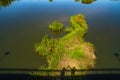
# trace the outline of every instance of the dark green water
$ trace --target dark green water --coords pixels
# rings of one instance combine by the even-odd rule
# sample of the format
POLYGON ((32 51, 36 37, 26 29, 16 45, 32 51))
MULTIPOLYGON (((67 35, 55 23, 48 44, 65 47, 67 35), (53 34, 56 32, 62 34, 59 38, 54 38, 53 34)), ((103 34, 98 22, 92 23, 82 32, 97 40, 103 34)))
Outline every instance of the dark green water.
POLYGON ((98 0, 90 4, 84 4, 80 2, 76 2, 73 0, 53 0, 53 2, 49 2, 48 0, 16 0, 18 1, 10 0, 6 0, 4 1, 9 1, 5 4, 3 4, 3 0, 0 0, 0 68, 37 68, 42 65, 46 62, 44 57, 40 56, 37 53, 36 55, 34 49, 34 45, 37 41, 38 43, 44 35, 47 34, 51 37, 58 37, 63 36, 63 34, 57 35, 53 34, 48 28, 48 26, 52 21, 56 20, 61 22, 67 25, 69 24, 69 20, 70 16, 75 15, 81 13, 85 15, 89 28, 86 38, 86 41, 88 41, 94 44, 96 49, 95 54, 97 58, 96 63, 96 67, 99 68, 120 68, 120 63, 117 58, 114 54, 115 52, 120 53, 120 1, 118 0, 98 0))

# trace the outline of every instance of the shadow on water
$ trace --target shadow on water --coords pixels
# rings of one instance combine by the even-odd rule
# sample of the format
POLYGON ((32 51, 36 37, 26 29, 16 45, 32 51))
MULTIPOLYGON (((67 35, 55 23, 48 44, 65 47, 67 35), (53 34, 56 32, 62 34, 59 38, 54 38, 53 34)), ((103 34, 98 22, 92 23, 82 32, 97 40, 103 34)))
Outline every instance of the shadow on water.
POLYGON ((3 6, 1 7, 6 7, 10 5, 11 3, 15 1, 16 0, 0 0, 0 7, 3 6))
POLYGON ((74 75, 70 74, 72 75, 66 75, 67 72, 72 73, 72 68, 71 70, 67 70, 64 68, 61 70, 46 70, 30 69, 2 69, 4 68, 0 69, 0 80, 120 80, 120 69, 94 69, 84 70, 86 69, 79 70, 75 69, 75 72, 81 72, 87 71, 88 72, 93 72, 91 73, 86 73, 83 75, 76 75, 74 72, 74 75), (47 71, 51 72, 48 74, 50 75, 40 75, 43 73, 41 73, 38 75, 34 75, 28 74, 31 72, 36 72, 34 71, 45 72, 49 72, 47 71), (52 72, 61 73, 59 75, 53 75, 49 74, 52 72), (23 71, 23 73, 11 73, 9 72, 14 72, 16 71, 23 71), (62 71, 64 73, 62 74, 61 74, 62 71), (24 73, 24 72, 28 72, 28 73, 24 73), (4 72, 7 71, 7 73, 4 72))
POLYGON ((6 57, 10 55, 12 53, 9 51, 7 51, 3 53, 0 57, 0 61, 1 61, 6 57))
POLYGON ((10 51, 6 51, 4 54, 4 56, 7 56, 11 54, 10 51))
POLYGON ((120 64, 120 54, 118 53, 114 53, 114 55, 117 59, 119 62, 120 64))

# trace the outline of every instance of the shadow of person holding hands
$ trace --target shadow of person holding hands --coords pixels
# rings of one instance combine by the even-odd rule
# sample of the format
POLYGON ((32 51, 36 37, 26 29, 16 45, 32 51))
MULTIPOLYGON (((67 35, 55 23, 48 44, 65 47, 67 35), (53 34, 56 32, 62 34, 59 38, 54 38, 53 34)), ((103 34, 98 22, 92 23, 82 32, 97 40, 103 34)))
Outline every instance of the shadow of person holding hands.
POLYGON ((74 67, 72 68, 71 69, 71 80, 75 80, 75 74, 76 68, 74 67))
POLYGON ((75 76, 75 74, 76 68, 74 67, 72 68, 71 69, 71 76, 75 76))
POLYGON ((60 75, 61 75, 61 79, 59 80, 65 80, 65 77, 64 79, 66 69, 64 68, 62 68, 60 75))

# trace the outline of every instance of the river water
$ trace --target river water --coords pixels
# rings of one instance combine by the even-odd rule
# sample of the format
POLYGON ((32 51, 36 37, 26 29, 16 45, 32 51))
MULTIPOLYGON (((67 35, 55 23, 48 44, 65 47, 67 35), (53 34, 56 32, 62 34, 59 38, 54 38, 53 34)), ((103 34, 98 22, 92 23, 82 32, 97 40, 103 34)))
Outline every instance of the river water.
POLYGON ((64 35, 63 33, 59 34, 55 34, 51 32, 48 28, 48 25, 53 21, 58 21, 64 23, 67 27, 69 24, 69 20, 70 16, 75 15, 81 13, 85 15, 87 23, 88 23, 89 29, 86 36, 86 41, 88 41, 94 44, 95 46, 96 63, 95 66, 97 68, 120 68, 120 62, 119 58, 120 50, 120 0, 98 0, 94 2, 89 4, 84 4, 80 2, 82 1, 76 2, 73 0, 54 0, 51 2, 48 0, 16 0, 18 1, 10 0, 0 0, 0 68, 38 68, 43 65, 46 61, 44 57, 37 54, 35 52, 34 46, 36 42, 40 42, 41 38, 47 33, 50 37, 54 37, 58 38, 64 35), (118 53, 117 57, 114 53, 118 53))

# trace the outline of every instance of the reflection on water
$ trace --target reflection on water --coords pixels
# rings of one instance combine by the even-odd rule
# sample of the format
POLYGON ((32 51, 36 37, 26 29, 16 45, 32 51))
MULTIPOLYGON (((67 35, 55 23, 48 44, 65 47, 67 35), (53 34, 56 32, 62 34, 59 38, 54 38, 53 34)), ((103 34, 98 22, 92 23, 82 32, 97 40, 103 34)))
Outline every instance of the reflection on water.
POLYGON ((53 0, 49 0, 49 2, 53 2, 53 0))
POLYGON ((80 2, 80 0, 75 0, 75 2, 80 2))
POLYGON ((14 0, 0 0, 0 6, 5 7, 9 6, 13 1, 16 1, 14 0))

